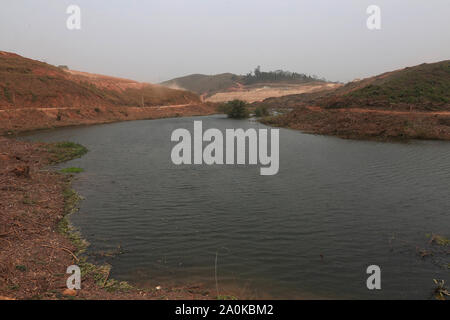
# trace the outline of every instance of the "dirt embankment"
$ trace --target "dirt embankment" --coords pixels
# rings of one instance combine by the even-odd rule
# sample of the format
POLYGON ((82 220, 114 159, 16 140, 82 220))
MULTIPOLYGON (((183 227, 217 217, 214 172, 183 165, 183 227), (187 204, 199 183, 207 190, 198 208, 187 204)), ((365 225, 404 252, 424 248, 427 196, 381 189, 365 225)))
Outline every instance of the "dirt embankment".
POLYGON ((118 107, 110 108, 106 107, 62 108, 20 108, 9 110, 0 110, 0 135, 9 135, 32 130, 67 126, 106 123, 121 121, 187 116, 206 115, 217 113, 215 105, 210 104, 199 104, 170 105, 157 107, 118 107))
POLYGON ((167 288, 161 283, 161 288, 137 289, 109 277, 109 268, 90 265, 80 252, 80 240, 66 232, 65 215, 71 212, 77 196, 71 191, 68 176, 44 168, 50 162, 71 158, 71 153, 59 154, 55 146, 39 143, 28 143, 0 137, 0 289, 0 300, 5 298, 24 299, 209 299, 214 298, 208 290, 199 285, 193 285, 180 288, 167 288), (76 291, 75 297, 73 291, 65 292, 67 279, 66 268, 71 265, 80 265, 82 272, 81 290, 76 291))
POLYGON ((342 109, 326 109, 319 107, 299 107, 289 113, 276 117, 269 117, 262 120, 266 124, 297 129, 307 133, 330 135, 338 136, 343 138, 356 139, 391 140, 400 139, 429 139, 450 140, 450 112, 408 112, 384 110, 376 110, 356 108, 342 109))

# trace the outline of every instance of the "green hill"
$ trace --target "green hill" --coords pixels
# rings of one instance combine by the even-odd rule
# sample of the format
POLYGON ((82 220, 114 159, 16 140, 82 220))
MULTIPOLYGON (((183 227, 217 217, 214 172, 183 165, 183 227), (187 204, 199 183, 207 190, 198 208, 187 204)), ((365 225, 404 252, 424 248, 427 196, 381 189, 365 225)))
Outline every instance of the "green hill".
POLYGON ((337 90, 331 95, 318 100, 318 104, 330 108, 355 107, 377 107, 395 109, 406 109, 411 108, 423 110, 450 110, 450 60, 428 64, 424 64, 387 73, 360 81, 350 83, 337 90))
POLYGON ((450 111, 450 59, 439 62, 409 67, 357 81, 350 82, 343 86, 333 90, 326 90, 319 92, 299 94, 267 99, 260 103, 268 107, 276 107, 293 108, 311 105, 320 106, 327 108, 369 108, 395 110, 434 111, 445 110, 450 111))

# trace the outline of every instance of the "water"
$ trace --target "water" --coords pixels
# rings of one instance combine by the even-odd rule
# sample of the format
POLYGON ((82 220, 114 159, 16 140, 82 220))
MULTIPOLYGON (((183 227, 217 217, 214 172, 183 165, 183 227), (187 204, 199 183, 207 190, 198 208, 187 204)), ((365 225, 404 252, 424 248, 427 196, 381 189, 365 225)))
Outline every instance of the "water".
POLYGON ((216 292, 214 276, 216 255, 219 290, 250 298, 289 298, 428 299, 434 286, 432 278, 449 280, 448 253, 422 259, 416 252, 416 247, 427 247, 427 233, 434 233, 450 236, 450 142, 415 141, 408 143, 386 143, 343 140, 338 138, 303 134, 292 130, 280 129, 280 170, 277 176, 260 176, 258 166, 174 166, 169 155, 174 144, 169 139, 175 128, 186 128, 192 131, 194 120, 203 120, 203 128, 266 128, 262 124, 245 120, 230 120, 219 116, 205 117, 137 121, 39 132, 26 138, 41 141, 69 140, 85 145, 90 151, 86 156, 62 165, 82 167, 86 171, 77 176, 73 186, 85 199, 81 202, 80 211, 71 217, 73 223, 90 243, 89 253, 92 260, 113 264, 112 277, 150 286, 195 284, 200 283, 216 292), (380 265, 382 274, 382 291, 369 291, 366 286, 366 268, 371 264, 380 265), (122 251, 121 255, 107 254, 122 251))

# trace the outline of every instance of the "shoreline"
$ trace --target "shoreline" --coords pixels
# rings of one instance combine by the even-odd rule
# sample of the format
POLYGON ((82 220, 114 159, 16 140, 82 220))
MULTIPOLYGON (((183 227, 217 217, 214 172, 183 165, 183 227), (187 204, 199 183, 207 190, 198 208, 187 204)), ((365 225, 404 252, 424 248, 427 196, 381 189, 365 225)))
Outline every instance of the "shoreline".
POLYGON ((23 299, 134 299, 141 300, 148 299, 195 300, 236 299, 227 292, 216 298, 214 288, 196 284, 187 284, 180 287, 165 287, 163 282, 161 288, 138 288, 126 282, 121 282, 109 277, 111 266, 94 264, 86 260, 83 251, 87 248, 81 235, 71 228, 67 218, 74 212, 79 197, 71 187, 72 175, 62 173, 49 169, 48 165, 64 162, 79 157, 77 153, 62 150, 63 156, 55 158, 49 150, 52 144, 19 141, 0 136, 0 195, 0 208, 6 214, 0 218, 0 300, 4 298, 23 299), (75 263, 80 266, 83 274, 82 289, 74 296, 64 294, 67 275, 64 268, 75 263), (13 208, 19 209, 16 213, 25 214, 25 218, 38 212, 39 220, 36 225, 26 225, 19 215, 10 217, 7 206, 10 199, 14 199, 13 208), (21 243, 25 237, 25 246, 33 255, 23 255, 21 243), (50 212, 49 216, 41 216, 41 210, 50 212), (52 199, 45 199, 50 188, 52 199), (12 230, 4 230, 10 225, 15 225, 12 230), (15 257, 14 261, 8 261, 7 257, 15 257), (25 167, 30 166, 28 177, 25 167), (39 231, 38 237, 32 238, 39 231), (13 219, 4 221, 8 217, 13 219), (14 250, 11 245, 19 249, 14 250), (4 197, 8 192, 8 197, 4 197))
POLYGON ((0 110, 0 136, 13 137, 22 133, 32 133, 39 130, 52 129, 63 127, 80 126, 98 124, 105 124, 125 121, 144 120, 179 117, 212 115, 217 113, 215 105, 210 103, 193 103, 195 104, 177 105, 167 105, 148 107, 124 107, 106 108, 102 107, 90 108, 33 108, 11 109, 4 109, 0 110))
POLYGON ((329 109, 318 107, 306 106, 308 107, 299 107, 287 113, 277 116, 271 116, 259 119, 259 121, 266 125, 298 130, 304 133, 328 136, 334 136, 345 139, 377 141, 386 142, 393 141, 424 140, 433 140, 450 141, 450 112, 445 113, 421 112, 399 112, 387 110, 355 109, 353 108, 329 109))
MULTIPOLYGON (((0 219, 0 299, 92 299, 109 300, 132 299, 143 300, 152 299, 191 300, 234 299, 234 296, 224 294, 216 298, 213 289, 205 287, 201 284, 187 284, 181 287, 164 287, 164 284, 155 288, 138 288, 126 282, 120 282, 109 277, 111 266, 93 264, 87 261, 87 257, 83 254, 86 248, 86 242, 82 237, 70 224, 68 217, 75 212, 79 197, 71 186, 73 174, 65 174, 48 168, 49 165, 64 162, 83 155, 73 150, 58 149, 52 144, 20 141, 5 137, 0 137, 0 188, 2 192, 0 196, 0 208, 3 213, 0 219), (69 275, 65 273, 67 267, 74 264, 79 265, 82 271, 82 290, 66 290, 66 281, 69 275)), ((73 145, 65 143, 59 145, 73 145)))

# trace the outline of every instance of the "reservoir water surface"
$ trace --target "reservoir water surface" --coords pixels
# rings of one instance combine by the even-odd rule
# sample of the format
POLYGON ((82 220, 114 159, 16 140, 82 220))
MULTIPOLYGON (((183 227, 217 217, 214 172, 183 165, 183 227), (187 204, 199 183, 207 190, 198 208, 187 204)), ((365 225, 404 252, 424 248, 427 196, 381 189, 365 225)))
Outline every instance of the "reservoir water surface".
POLYGON ((73 186, 84 199, 80 202, 80 211, 70 217, 72 223, 90 243, 88 253, 91 260, 112 264, 111 277, 140 285, 169 286, 201 284, 216 292, 215 275, 217 271, 218 290, 249 298, 345 298, 430 299, 434 286, 433 279, 450 280, 449 257, 442 249, 429 244, 429 237, 432 233, 450 236, 450 142, 414 141, 406 143, 390 143, 344 140, 339 138, 304 134, 295 130, 280 129, 280 169, 276 176, 260 176, 259 166, 201 165, 173 165, 170 156, 174 143, 170 141, 171 134, 177 127, 192 130, 194 120, 203 120, 203 128, 267 128, 256 121, 227 119, 222 116, 137 121, 42 131, 23 138, 36 141, 71 141, 83 144, 91 151, 81 158, 65 163, 61 167, 82 167, 84 172, 75 176, 73 186), (366 286, 366 267, 377 264, 381 268, 382 290, 370 292, 366 286), (439 250, 437 254, 423 258, 417 253, 422 247, 439 250))

